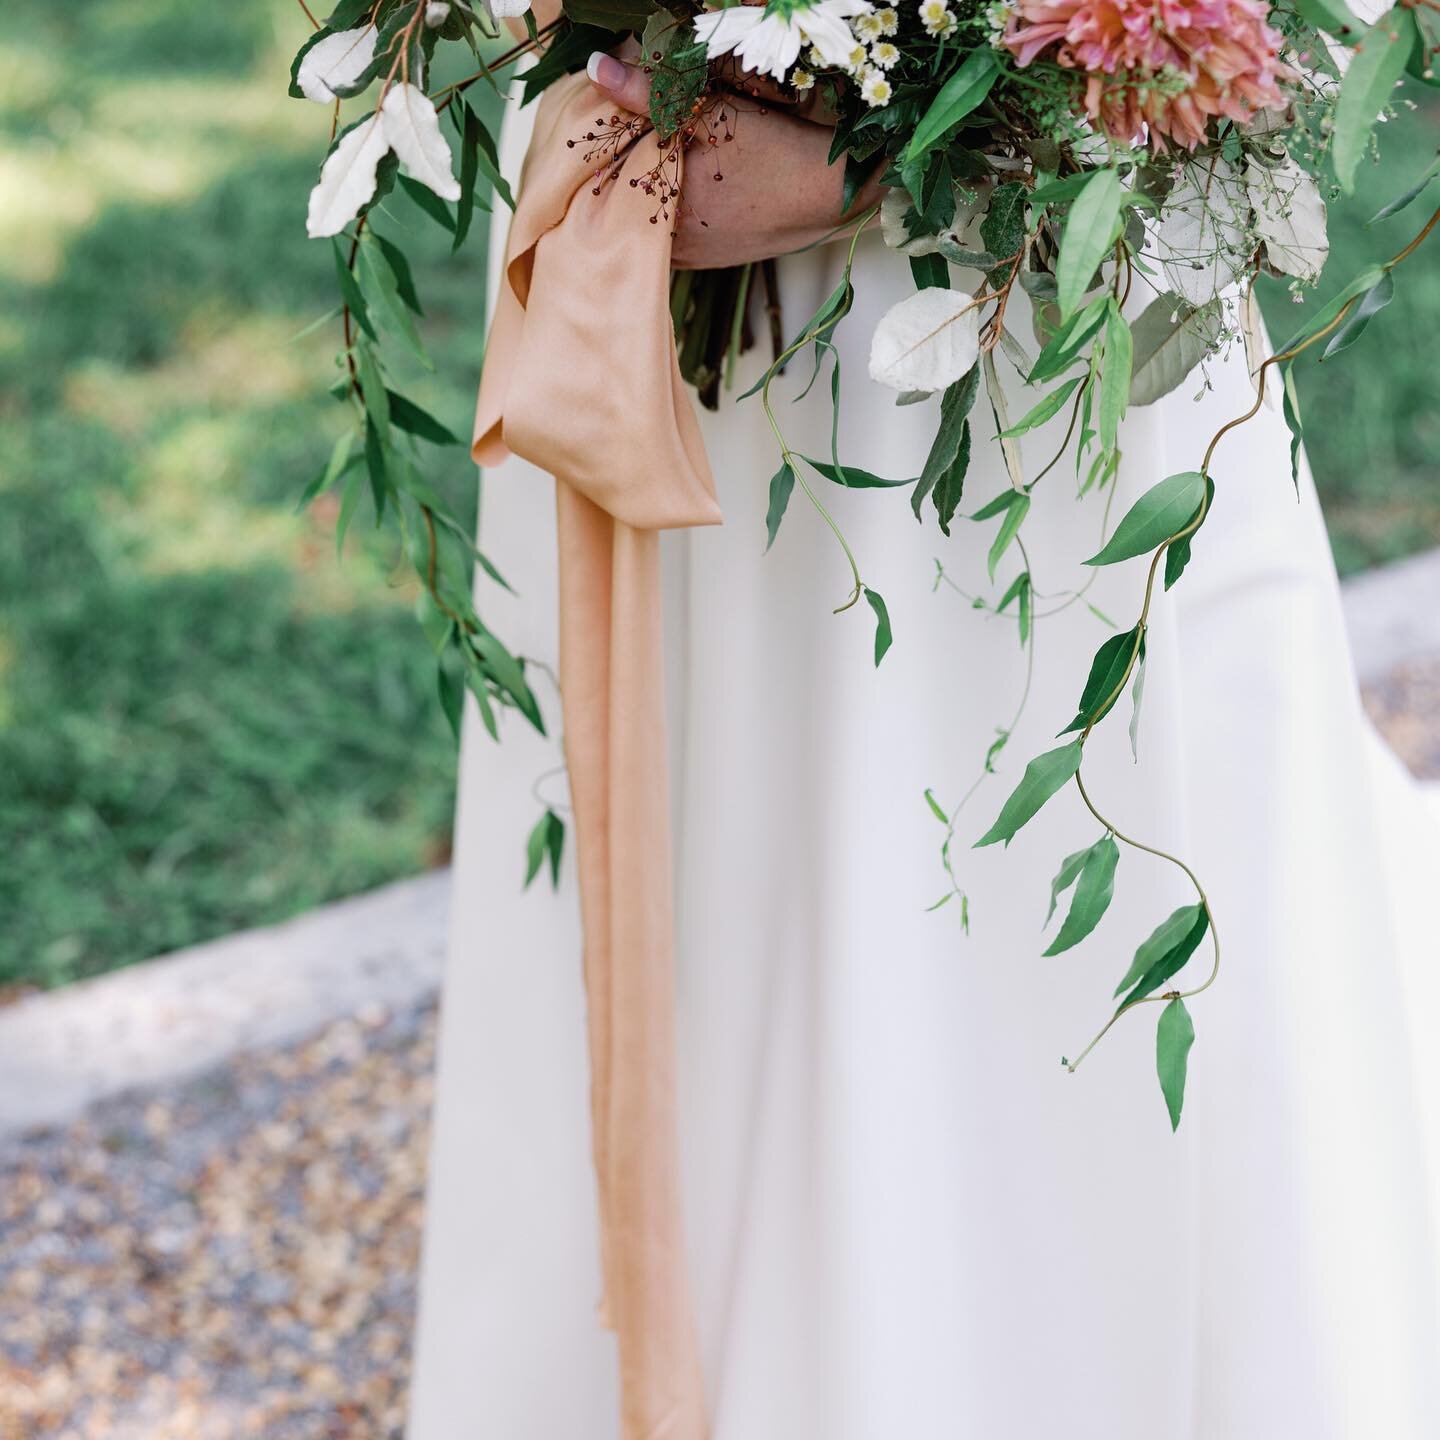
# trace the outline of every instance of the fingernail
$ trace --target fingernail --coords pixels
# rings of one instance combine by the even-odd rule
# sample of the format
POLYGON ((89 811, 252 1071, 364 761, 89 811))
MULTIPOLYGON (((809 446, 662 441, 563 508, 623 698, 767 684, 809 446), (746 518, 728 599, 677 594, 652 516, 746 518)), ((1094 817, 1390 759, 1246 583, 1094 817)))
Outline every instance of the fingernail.
POLYGON ((623 88, 627 77, 625 65, 605 52, 597 50, 590 55, 587 64, 587 74, 592 83, 605 90, 617 91, 623 88))

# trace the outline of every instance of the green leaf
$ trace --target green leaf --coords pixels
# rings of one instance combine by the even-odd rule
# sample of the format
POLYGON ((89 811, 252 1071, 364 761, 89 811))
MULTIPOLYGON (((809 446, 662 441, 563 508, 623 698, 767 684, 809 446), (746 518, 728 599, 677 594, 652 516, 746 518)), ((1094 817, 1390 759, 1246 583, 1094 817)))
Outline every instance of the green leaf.
POLYGON ((482 175, 487 179, 493 189, 512 212, 516 207, 516 201, 510 186, 501 172, 497 146, 493 135, 477 113, 476 152, 477 162, 482 175))
POLYGON ((563 0, 562 8, 565 15, 574 23, 594 26, 615 32, 633 31, 639 33, 643 31, 653 8, 646 0, 563 0))
POLYGON ((1416 45, 1422 43, 1414 11, 1397 3, 1367 30, 1356 45, 1335 103, 1332 156, 1336 174, 1345 193, 1353 192, 1358 167, 1365 153, 1378 116, 1387 105, 1416 45))
POLYGON ((363 489, 363 480, 357 466, 349 475, 342 492, 340 509, 336 524, 336 547, 337 557, 343 557, 344 542, 363 489))
POLYGON ((927 255, 909 256, 909 262, 916 289, 935 288, 949 288, 950 278, 948 264, 942 255, 932 253, 927 255))
POLYGON ((426 186, 406 176, 401 175, 398 182, 400 186, 416 205, 452 235, 456 228, 456 221, 449 208, 448 204, 426 186))
POLYGON ((525 678, 523 666, 492 633, 481 629, 469 639, 497 684, 507 693, 534 728, 542 735, 546 733, 538 703, 525 678))
POLYGON ((1113 299, 1107 309, 1100 397, 1099 432, 1102 447, 1109 452, 1116 447, 1119 427, 1127 408, 1132 380, 1133 340, 1130 327, 1113 299))
POLYGON ((918 123, 902 156, 902 164, 912 165, 921 160, 943 140, 955 126, 978 107, 988 95, 1000 72, 999 54, 987 46, 972 50, 960 67, 943 86, 918 123))
POLYGON ((523 92, 522 107, 531 103, 549 86, 569 73, 584 69, 589 55, 597 50, 607 50, 615 44, 614 32, 602 27, 565 21, 557 33, 551 36, 538 62, 521 77, 523 92))
POLYGON ((824 478, 847 488, 902 488, 915 484, 915 479, 891 480, 851 465, 837 467, 833 463, 804 456, 805 461, 824 478))
POLYGON ((997 565, 1016 536, 1027 515, 1031 505, 1031 497, 1027 494, 1011 490, 1012 499, 1006 510, 1000 526, 987 555, 987 567, 992 583, 997 565))
POLYGON ((464 100, 460 99, 461 152, 459 181, 461 190, 451 251, 458 251, 468 234, 475 208, 476 184, 479 166, 479 117, 464 100))
POLYGON ((864 594, 876 617, 876 630, 874 648, 874 664, 878 667, 892 644, 893 636, 887 608, 881 594, 868 587, 864 587, 864 594))
POLYGON ((949 818, 939 804, 931 790, 927 788, 924 792, 924 797, 931 811, 940 822, 948 826, 949 818))
POLYGON ((1055 377, 1071 365, 1104 321, 1107 311, 1108 296, 1096 296, 1080 313, 1063 322, 1041 351, 1027 377, 1029 383, 1039 383, 1055 377))
POLYGON ((1303 430, 1298 393, 1296 389, 1292 364, 1283 367, 1283 415, 1291 436, 1290 453, 1292 472, 1292 480, 1298 496, 1300 481, 1300 459, 1303 443, 1303 430))
POLYGON ((1359 339, 1374 316, 1389 305, 1394 296, 1395 288, 1392 272, 1386 270, 1376 284, 1364 293, 1342 323, 1333 333, 1325 346, 1320 358, 1322 362, 1347 349, 1359 339))
MULTIPOLYGON (((1168 591, 1181 577, 1189 562, 1192 542, 1198 532, 1199 526, 1194 530, 1175 541, 1167 548, 1165 558, 1164 589, 1168 591)), ((1209 517, 1215 491, 1214 482, 1207 477, 1205 496, 1203 503, 1205 520, 1209 517)), ((1200 507, 1189 519, 1193 522, 1199 513, 1200 507)))
POLYGON ((1193 517, 1205 495, 1205 478, 1200 472, 1183 472, 1163 480, 1142 495, 1121 520, 1112 536, 1099 553, 1086 561, 1089 566, 1111 564, 1151 552, 1183 529, 1193 517))
POLYGON ((1056 271, 1058 291, 1057 300, 1063 319, 1069 319, 1077 312, 1101 263, 1119 235, 1122 194, 1118 171, 1108 168, 1095 172, 1073 202, 1064 228, 1056 271))
POLYGON ((1382 207, 1366 224, 1373 225, 1391 217, 1407 208, 1411 204, 1424 192, 1440 172, 1440 153, 1421 176, 1419 180, 1400 196, 1382 207))
POLYGON ((1208 915, 1203 905, 1196 904, 1178 909, 1142 944, 1120 989, 1134 981, 1133 987, 1118 1007, 1117 1014, 1151 993, 1177 973, 1192 956, 1208 929, 1208 915))
POLYGON ((1060 895, 1072 885, 1078 877, 1094 846, 1089 846, 1066 857, 1052 882, 1049 907, 1045 922, 1047 927, 1057 908, 1060 895))
POLYGON ((1364 29, 1363 23, 1355 17, 1343 0, 1295 0, 1297 11, 1313 26, 1334 35, 1349 44, 1353 44, 1364 29))
POLYGON ((972 433, 968 417, 963 423, 960 443, 955 459, 936 483, 932 495, 942 533, 948 538, 951 533, 950 526, 963 495, 964 483, 971 459, 972 433))
POLYGON ((377 526, 383 514, 389 487, 384 440, 371 419, 367 417, 365 429, 365 460, 371 488, 372 500, 375 508, 377 526))
POLYGON ((650 72, 649 114, 658 138, 667 141, 685 127, 705 92, 709 71, 706 45, 696 39, 693 29, 666 10, 656 9, 646 23, 640 49, 650 72))
POLYGON ((307 486, 297 502, 297 511, 302 509, 319 494, 328 490, 334 485, 351 462, 353 445, 356 435, 354 429, 347 429, 337 438, 326 466, 307 486))
POLYGON ((790 463, 784 462, 771 479, 769 490, 769 499, 766 519, 767 535, 766 553, 772 547, 790 500, 795 482, 795 475, 790 463))
POLYGON ((398 246, 372 229, 370 233, 390 266, 395 281, 397 293, 410 310, 417 315, 423 314, 408 260, 398 246))
POLYGON ((1113 897, 1115 873, 1119 857, 1119 849, 1113 837, 1107 834, 1086 852, 1070 909, 1054 941, 1044 953, 1046 957, 1060 954, 1076 945, 1093 931, 1108 908, 1113 897))
POLYGON ((1307 319, 1285 344, 1276 348, 1276 355, 1282 355, 1292 350, 1303 341, 1327 327, 1353 298, 1369 290, 1378 284, 1385 272, 1382 265, 1372 265, 1365 268, 1343 287, 1324 307, 1307 319))
POLYGON ((1009 182, 995 186, 992 192, 986 214, 980 225, 981 239, 999 264, 994 267, 1000 278, 996 283, 1002 283, 1008 277, 1012 261, 1021 249, 1026 231, 1026 207, 1030 200, 1030 193, 1025 185, 1017 182, 1009 182))
POLYGON ((442 661, 437 667, 437 690, 442 710, 457 740, 460 738, 463 713, 464 685, 442 661))
POLYGON ((532 829, 527 839, 526 852, 526 867, 524 887, 528 888, 538 874, 544 861, 548 840, 550 812, 546 810, 532 829))
POLYGON ((1104 716, 1118 699, 1141 640, 1141 632, 1138 624, 1134 629, 1106 638, 1093 658, 1076 717, 1061 734, 1092 728, 1104 716))
POLYGON ((968 415, 973 406, 979 387, 979 367, 975 366, 960 379, 949 386, 942 394, 939 427, 920 477, 912 494, 912 509, 917 519, 921 519, 923 503, 942 477, 958 459, 965 436, 968 415))
POLYGON ((995 608, 995 614, 1003 614, 1013 599, 1018 599, 1018 637, 1023 648, 1028 640, 1031 621, 1032 590, 1029 570, 1022 570, 1014 579, 995 608))
POLYGON ((1074 776, 1081 762, 1083 751, 1081 742, 1077 740, 1039 756, 1030 761, 1018 786, 1007 800, 993 825, 976 843, 976 849, 1002 840, 1007 845, 1017 832, 1037 814, 1047 801, 1074 776))
POLYGON ((1001 432, 1001 438, 1013 438, 1024 434, 1051 419, 1059 412, 1084 377, 1077 376, 1066 381, 1058 388, 1047 395, 1017 423, 1001 432))
POLYGON ((461 439, 422 408, 394 390, 387 390, 390 418, 397 427, 409 433, 438 445, 460 445, 464 443, 461 439))
POLYGON ((343 300, 360 327, 373 340, 379 340, 369 316, 368 308, 356 278, 345 258, 338 240, 332 240, 332 247, 339 286, 343 300))
POLYGON ((1195 1039, 1193 1022, 1182 999, 1176 997, 1163 1008, 1158 1022, 1156 1048, 1158 1077, 1172 1125, 1172 1131, 1178 1129, 1183 1105, 1188 1065, 1188 1055, 1195 1039))
POLYGON ((427 369, 433 370, 434 366, 424 348, 410 310, 400 297, 393 271, 377 245, 373 244, 367 235, 362 241, 358 258, 358 270, 363 290, 374 314, 381 319, 388 333, 399 339, 418 361, 427 369))
POLYGON ((372 348, 361 339, 355 346, 354 357, 364 405, 367 416, 382 440, 388 440, 390 417, 388 398, 389 392, 384 383, 377 359, 372 348))

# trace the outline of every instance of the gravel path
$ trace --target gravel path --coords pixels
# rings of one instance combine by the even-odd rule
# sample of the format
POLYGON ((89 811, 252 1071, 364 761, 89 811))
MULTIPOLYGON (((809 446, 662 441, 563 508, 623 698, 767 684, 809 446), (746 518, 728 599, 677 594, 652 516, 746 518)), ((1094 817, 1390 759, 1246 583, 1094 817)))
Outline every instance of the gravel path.
POLYGON ((133 1094, 100 1104, 73 1126, 31 1134, 0 1156, 0 1437, 8 1440, 233 1440, 396 1440, 403 1434, 434 1055, 434 1008, 391 1016, 375 1013, 333 1024, 300 1046, 248 1055, 170 1093, 133 1094))
MULTIPOLYGON (((38 1131, 0 1147, 0 1440, 398 1440, 403 1435, 434 1056, 434 1007, 427 1004, 390 1014, 378 1009, 328 1026, 303 1043, 248 1054, 184 1085, 133 1093, 100 1103, 71 1126, 38 1131)), ((1440 779, 1440 659, 1403 665, 1366 693, 1367 708, 1391 742, 1419 776, 1440 779)))

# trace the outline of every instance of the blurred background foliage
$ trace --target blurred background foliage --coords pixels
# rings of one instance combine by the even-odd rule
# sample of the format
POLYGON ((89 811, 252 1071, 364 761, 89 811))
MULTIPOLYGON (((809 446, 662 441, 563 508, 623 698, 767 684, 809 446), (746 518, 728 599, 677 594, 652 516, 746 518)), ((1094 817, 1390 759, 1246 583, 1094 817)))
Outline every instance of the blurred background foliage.
MULTIPOLYGON (((288 60, 308 28, 293 0, 203 6, 191 0, 8 0, 0 58, 0 901, 0 983, 58 983, 273 919, 443 861, 448 849, 456 751, 435 699, 433 666, 413 616, 414 590, 390 551, 357 526, 337 564, 332 502, 295 514, 292 500, 325 461, 342 419, 327 393, 336 325, 306 329, 334 303, 331 251, 303 237, 304 200, 327 132, 327 111, 285 97, 288 60)), ((1350 569, 1438 542, 1440 519, 1432 465, 1440 430, 1433 376, 1440 317, 1440 245, 1403 270, 1400 298, 1342 363, 1304 366, 1301 391, 1340 563, 1350 569)), ((483 341, 483 267, 478 243, 453 259, 440 233, 397 195, 387 207, 418 263, 434 375, 405 376, 403 388, 459 433, 467 427, 483 341)), ((1399 246, 1415 213, 1370 232, 1363 220, 1434 153, 1440 111, 1407 114, 1385 130, 1391 178, 1333 213, 1337 278, 1399 246)), ((474 504, 470 467, 456 451, 444 485, 462 515, 474 504)), ((1272 325, 1290 332, 1299 313, 1278 283, 1265 296, 1272 325)))

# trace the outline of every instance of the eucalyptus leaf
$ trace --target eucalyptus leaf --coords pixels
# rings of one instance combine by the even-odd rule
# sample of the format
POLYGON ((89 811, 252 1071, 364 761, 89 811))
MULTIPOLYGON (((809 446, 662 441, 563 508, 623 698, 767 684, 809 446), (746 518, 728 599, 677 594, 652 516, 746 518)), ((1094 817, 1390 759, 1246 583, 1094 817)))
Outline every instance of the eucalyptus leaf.
POLYGON ((876 628, 874 646, 874 664, 878 667, 891 646, 893 639, 891 624, 886 605, 881 595, 869 587, 864 587, 864 595, 876 617, 876 628))
POLYGON ((976 843, 976 849, 1002 840, 1006 845, 1078 771, 1083 755, 1082 743, 1078 740, 1045 753, 1030 761, 1019 784, 1006 801, 994 824, 976 843))
POLYGON ((1090 565, 1108 565, 1151 552, 1182 530, 1194 516, 1204 498, 1206 481, 1201 472, 1184 472, 1165 478, 1143 494, 1120 521, 1112 535, 1101 551, 1084 563, 1090 565))
POLYGON ((461 439, 421 407, 406 397, 392 390, 387 390, 388 409, 392 422, 399 428, 418 437, 442 446, 459 445, 463 443, 461 439))
POLYGON ((1198 364, 1214 351, 1224 329, 1223 311, 1218 301, 1197 308, 1174 294, 1164 294, 1151 303, 1131 327, 1133 340, 1133 371, 1130 389, 1130 403, 1138 407, 1150 404, 1177 389, 1198 364))
POLYGON ((1149 995, 1178 972, 1196 951, 1208 928, 1208 915, 1203 905, 1198 903, 1180 908, 1164 921, 1138 949, 1130 970, 1117 989, 1117 995, 1128 986, 1133 986, 1117 1008, 1117 1014, 1149 995))
POLYGON ((894 480, 879 476, 858 467, 849 465, 836 466, 833 462, 820 460, 804 455, 805 461, 824 478, 847 488, 858 489, 883 488, 904 488, 916 483, 914 477, 901 480, 894 480))
POLYGON ((1388 306, 1394 297, 1395 289, 1393 272, 1386 270, 1379 281, 1363 294, 1341 324, 1329 338, 1320 357, 1322 362, 1347 349, 1358 340, 1376 314, 1388 306))
POLYGON ((1188 1070, 1188 1056, 1195 1037, 1193 1022, 1183 1000, 1176 996, 1162 1009, 1157 1027, 1157 1073, 1172 1125, 1172 1131, 1178 1129, 1182 1111, 1188 1070))
POLYGON ((993 581, 999 561, 1015 538, 1030 509, 1031 501, 1030 495, 1011 490, 1013 499, 1007 507, 999 529, 987 554, 987 566, 989 577, 993 581))
MULTIPOLYGON (((1196 529, 1176 540, 1166 549, 1164 579, 1164 589, 1168 591, 1181 577, 1189 562, 1192 542, 1199 529, 1197 524, 1196 529)), ((1203 502, 1204 518, 1208 518, 1213 501, 1215 491, 1214 482, 1207 477, 1205 496, 1203 502)), ((1196 513, 1190 517, 1192 522, 1196 519, 1200 511, 1198 506, 1196 513)))
POLYGON ((1079 873, 1070 909, 1055 939, 1044 953, 1047 957, 1063 953, 1087 937, 1103 917, 1113 898, 1115 873, 1119 857, 1119 849, 1112 835, 1107 834, 1088 850, 1079 873))
POLYGON ((766 518, 767 536, 766 552, 773 546, 789 503, 795 482, 793 467, 784 461, 770 481, 768 506, 766 518))
POLYGON ((1132 630, 1108 637, 1099 648, 1093 658, 1075 719, 1066 728, 1062 734, 1093 728, 1118 699, 1142 640, 1142 630, 1138 625, 1132 630))
POLYGON ((978 394, 979 374, 977 367, 973 367, 962 378, 946 388, 941 398, 939 426, 921 475, 912 494, 912 509, 917 519, 921 519, 923 503, 943 476, 957 460, 966 434, 969 413, 978 394))
POLYGON ((1440 173, 1440 153, 1417 181, 1398 197, 1381 208, 1366 224, 1373 225, 1391 217, 1405 209, 1417 199, 1440 173))

